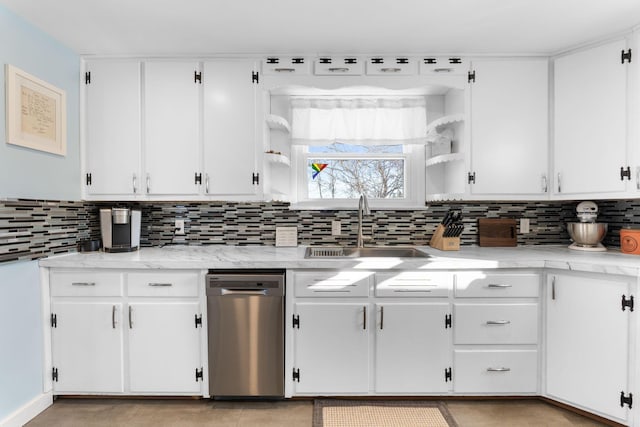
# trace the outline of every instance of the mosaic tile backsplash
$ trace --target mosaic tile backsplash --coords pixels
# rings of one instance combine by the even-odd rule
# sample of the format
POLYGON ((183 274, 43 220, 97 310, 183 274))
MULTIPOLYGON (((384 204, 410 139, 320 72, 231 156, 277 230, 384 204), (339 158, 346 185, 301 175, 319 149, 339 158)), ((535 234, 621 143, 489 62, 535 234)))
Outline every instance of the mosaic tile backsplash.
MULTIPOLYGON (((35 259, 50 255, 75 251, 78 241, 99 238, 99 207, 123 206, 142 209, 141 246, 157 246, 169 244, 216 245, 274 245, 276 226, 297 226, 299 245, 355 245, 357 229, 357 214, 355 210, 320 211, 289 210, 289 203, 277 202, 235 203, 229 202, 173 202, 109 203, 21 200, 11 201, 0 201, 0 262, 35 259), (181 236, 174 235, 174 219, 184 219, 186 235, 181 236), (343 235, 331 236, 331 223, 334 219, 341 221, 343 235)), ((372 238, 365 243, 372 245, 426 245, 436 227, 448 209, 458 209, 463 212, 465 228, 460 240, 463 245, 477 244, 477 219, 485 217, 518 218, 530 218, 531 233, 518 235, 518 245, 570 244, 564 223, 575 220, 575 202, 446 202, 430 204, 426 210, 373 211, 364 221, 364 234, 372 238)), ((597 201, 601 213, 598 220, 610 224, 604 245, 619 248, 619 228, 624 227, 640 227, 640 200, 597 201)))

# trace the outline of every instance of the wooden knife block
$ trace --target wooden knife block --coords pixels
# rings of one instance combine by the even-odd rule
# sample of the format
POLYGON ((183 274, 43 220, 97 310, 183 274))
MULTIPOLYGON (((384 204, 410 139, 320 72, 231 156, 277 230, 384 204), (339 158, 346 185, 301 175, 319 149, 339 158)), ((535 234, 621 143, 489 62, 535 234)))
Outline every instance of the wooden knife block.
POLYGON ((456 251, 460 249, 460 237, 443 237, 443 234, 446 229, 442 224, 439 224, 431 238, 429 245, 434 248, 445 251, 456 251))

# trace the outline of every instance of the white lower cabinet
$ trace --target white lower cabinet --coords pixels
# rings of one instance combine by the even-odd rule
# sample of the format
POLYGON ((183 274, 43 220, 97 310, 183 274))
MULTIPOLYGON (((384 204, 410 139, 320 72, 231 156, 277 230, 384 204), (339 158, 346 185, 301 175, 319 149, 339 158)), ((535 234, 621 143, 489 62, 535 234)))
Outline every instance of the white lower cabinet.
POLYGON ((415 272, 374 273, 363 271, 307 271, 293 271, 288 277, 288 285, 293 297, 292 347, 293 351, 293 395, 433 394, 450 392, 451 386, 450 374, 452 365, 450 316, 451 306, 448 299, 453 285, 453 275, 449 273, 415 272))
POLYGON ((455 297, 453 314, 454 372, 454 391, 459 394, 483 394, 506 395, 536 394, 539 389, 538 351, 540 314, 538 297, 540 293, 541 281, 538 272, 500 271, 467 271, 456 273, 455 297))
POLYGON ((199 311, 199 302, 141 302, 137 303, 129 303, 128 308, 131 312, 128 323, 129 331, 129 383, 131 392, 150 393, 161 393, 167 391, 198 394, 200 390, 200 383, 195 375, 201 366, 200 357, 200 329, 196 326, 195 317, 199 311))
POLYGON ((206 392, 202 387, 204 377, 202 355, 202 310, 198 289, 201 276, 199 272, 187 272, 163 271, 122 273, 85 270, 53 270, 50 275, 51 303, 51 333, 53 394, 134 394, 199 395, 206 392))
POLYGON ((635 287, 635 278, 616 277, 612 275, 588 275, 576 273, 554 273, 547 276, 546 322, 546 395, 586 410, 626 423, 629 417, 629 405, 620 399, 634 393, 629 390, 629 378, 636 366, 630 365, 630 323, 637 314, 621 304, 623 300, 630 301, 632 291, 635 287))
POLYGON ((124 391, 123 358, 122 303, 114 301, 103 301, 99 302, 81 301, 55 302, 51 304, 52 312, 52 352, 54 391, 65 393, 120 393, 124 391))
POLYGON ((375 393, 430 393, 447 392, 451 388, 447 373, 451 370, 450 330, 445 322, 450 312, 450 303, 421 303, 387 302, 376 304, 375 369, 375 393))
POLYGON ((498 394, 511 393, 536 393, 538 383, 538 352, 534 350, 488 350, 455 350, 454 355, 454 364, 455 368, 454 389, 461 393, 494 393, 498 394))
POLYGON ((456 325, 454 331, 454 344, 536 344, 538 340, 538 304, 532 303, 486 303, 480 304, 454 303, 454 316, 456 320, 456 325))
POLYGON ((370 329, 368 318, 369 305, 366 300, 362 302, 307 302, 295 303, 294 313, 300 325, 294 330, 294 346, 295 356, 294 371, 297 375, 294 379, 296 393, 327 394, 366 394, 369 389, 369 343, 370 329))

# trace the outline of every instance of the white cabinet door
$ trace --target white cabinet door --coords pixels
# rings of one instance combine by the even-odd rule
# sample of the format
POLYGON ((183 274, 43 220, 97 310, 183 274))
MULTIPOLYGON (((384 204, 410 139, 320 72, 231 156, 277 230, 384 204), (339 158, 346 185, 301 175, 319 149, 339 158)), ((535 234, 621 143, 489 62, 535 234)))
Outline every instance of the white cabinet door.
POLYGON ((568 194, 611 193, 625 191, 626 180, 621 180, 620 167, 627 168, 626 145, 627 124, 626 95, 627 64, 621 64, 621 53, 626 47, 626 40, 618 40, 604 45, 558 58, 554 61, 554 177, 555 183, 553 187, 554 193, 564 195, 568 194))
POLYGON ((198 62, 144 62, 144 126, 145 192, 152 195, 181 194, 179 195, 198 194, 200 186, 196 184, 196 174, 200 173, 200 111, 199 102, 202 84, 194 77, 198 69, 198 62))
POLYGON ((56 326, 52 328, 52 362, 58 379, 53 381, 54 393, 123 393, 123 338, 121 321, 122 317, 122 304, 107 302, 52 302, 52 312, 56 320, 56 326))
POLYGON ((256 112, 256 84, 252 80, 252 74, 258 66, 254 60, 223 60, 204 63, 204 190, 206 194, 216 195, 255 196, 258 190, 258 173, 256 157, 257 151, 256 112), (254 173, 256 178, 254 183, 254 173))
POLYGON ((489 194, 542 195, 546 194, 548 167, 548 65, 547 59, 511 59, 507 60, 481 60, 473 62, 472 68, 475 72, 475 82, 471 83, 471 170, 475 175, 475 181, 470 188, 472 194, 489 194))
POLYGON ((450 349, 450 328, 445 329, 445 316, 450 314, 450 305, 445 303, 376 303, 375 384, 375 391, 379 393, 422 393, 445 392, 451 389, 451 382, 445 380, 445 370, 452 368, 452 355, 450 349))
POLYGON ((164 393, 200 393, 201 383, 196 380, 195 372, 202 367, 200 356, 200 337, 201 329, 196 327, 195 317, 199 312, 199 302, 137 302, 129 304, 126 324, 129 334, 129 358, 130 388, 131 392, 164 393))
POLYGON ((86 103, 85 108, 86 125, 85 156, 86 173, 91 175, 90 185, 85 178, 87 195, 128 195, 140 192, 141 107, 140 68, 140 61, 88 61, 85 70, 90 73, 90 79, 85 86, 86 103))
POLYGON ((601 277, 588 277, 583 275, 555 274, 548 277, 546 337, 547 356, 546 363, 546 391, 548 395, 589 410, 612 416, 619 420, 627 420, 628 408, 620 406, 620 391, 628 392, 628 350, 630 311, 621 309, 621 297, 628 294, 629 282, 611 280, 601 277))
POLYGON ((294 311, 300 322, 299 329, 295 329, 294 346, 294 369, 299 370, 300 377, 299 382, 294 382, 296 393, 330 394, 369 393, 369 335, 368 306, 367 302, 355 303, 295 303, 294 311))

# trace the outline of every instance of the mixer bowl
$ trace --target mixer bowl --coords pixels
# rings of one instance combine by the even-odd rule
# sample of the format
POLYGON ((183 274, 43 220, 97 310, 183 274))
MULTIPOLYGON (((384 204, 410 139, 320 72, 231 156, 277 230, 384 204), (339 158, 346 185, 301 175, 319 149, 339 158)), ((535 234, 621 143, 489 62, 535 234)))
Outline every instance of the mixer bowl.
POLYGON ((571 222, 567 224, 567 230, 572 240, 578 245, 582 246, 595 247, 600 243, 605 236, 608 228, 606 223, 593 223, 571 222))

